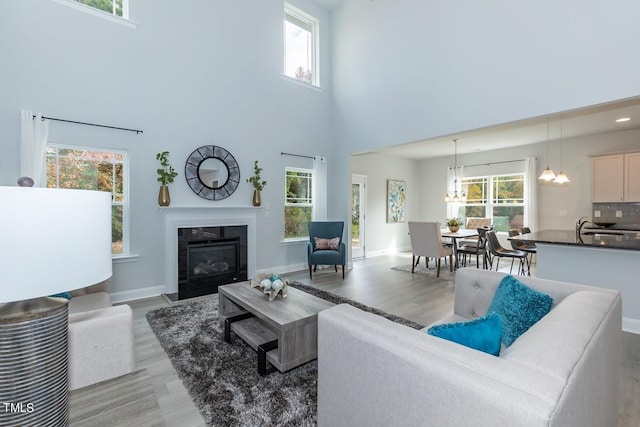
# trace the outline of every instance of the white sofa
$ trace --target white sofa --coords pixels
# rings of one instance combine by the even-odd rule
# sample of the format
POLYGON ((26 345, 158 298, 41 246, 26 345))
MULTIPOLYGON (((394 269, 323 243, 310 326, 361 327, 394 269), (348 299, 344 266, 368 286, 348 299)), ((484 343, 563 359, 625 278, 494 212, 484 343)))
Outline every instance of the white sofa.
MULTIPOLYGON (((554 301, 551 311, 496 357, 425 333, 343 304, 318 313, 318 426, 341 426, 582 426, 606 427, 617 426, 621 335, 621 295, 616 291, 526 277, 518 277, 524 284, 553 296, 554 301)), ((454 314, 443 321, 461 321, 484 315, 504 273, 465 268, 456 272, 454 314)))
POLYGON ((107 292, 72 292, 73 296, 69 303, 69 327, 68 331, 69 347, 69 389, 72 390, 132 372, 135 368, 134 351, 133 317, 131 308, 127 305, 113 306, 107 292))

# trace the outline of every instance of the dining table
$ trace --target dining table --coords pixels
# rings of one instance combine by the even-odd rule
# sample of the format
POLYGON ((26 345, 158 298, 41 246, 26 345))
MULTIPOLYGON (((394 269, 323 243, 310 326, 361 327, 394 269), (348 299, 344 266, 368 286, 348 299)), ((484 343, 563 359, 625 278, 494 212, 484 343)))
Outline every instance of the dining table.
POLYGON ((455 259, 454 266, 457 269, 459 265, 458 261, 457 250, 457 240, 466 238, 477 237, 478 235, 477 229, 459 229, 454 232, 451 231, 447 228, 440 229, 442 237, 450 238, 452 243, 453 255, 455 259))

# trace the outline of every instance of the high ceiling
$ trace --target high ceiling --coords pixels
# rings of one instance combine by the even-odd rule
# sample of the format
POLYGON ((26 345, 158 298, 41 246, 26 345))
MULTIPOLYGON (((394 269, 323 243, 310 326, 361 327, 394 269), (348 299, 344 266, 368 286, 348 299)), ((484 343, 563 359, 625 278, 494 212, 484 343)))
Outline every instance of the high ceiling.
POLYGON ((548 140, 552 142, 560 140, 561 130, 563 139, 574 137, 605 133, 624 130, 640 129, 640 98, 635 98, 608 104, 585 108, 573 111, 562 113, 562 122, 560 113, 536 118, 449 135, 423 141, 419 141, 379 150, 376 152, 414 159, 421 159, 451 155, 453 148, 453 139, 458 139, 457 149, 459 154, 478 152, 525 145, 547 141, 547 124, 549 120, 549 136, 548 140), (623 117, 629 117, 629 121, 617 123, 616 120, 623 117))
MULTIPOLYGON (((453 139, 458 139, 457 149, 459 154, 493 150, 549 141, 551 143, 567 138, 606 133, 623 130, 640 129, 640 97, 576 110, 528 119, 516 122, 453 134, 427 140, 414 142, 379 150, 376 152, 414 159, 421 159, 452 155, 453 139), (615 121, 623 117, 630 117, 629 121, 619 123, 615 121)), ((336 9, 349 0, 313 0, 330 10, 336 9)))
POLYGON ((335 9, 336 8, 346 1, 347 0, 313 0, 317 3, 331 10, 335 9))

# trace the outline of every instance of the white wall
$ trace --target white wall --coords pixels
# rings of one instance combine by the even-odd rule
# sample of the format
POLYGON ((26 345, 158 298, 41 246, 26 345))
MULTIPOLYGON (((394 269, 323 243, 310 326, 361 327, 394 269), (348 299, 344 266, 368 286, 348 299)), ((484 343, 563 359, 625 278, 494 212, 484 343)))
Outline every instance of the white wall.
POLYGON ((402 158, 377 154, 366 154, 351 157, 351 172, 367 176, 367 184, 366 193, 367 201, 365 238, 366 256, 370 256, 407 250, 411 248, 408 232, 407 222, 397 223, 387 223, 387 179, 401 180, 406 182, 407 207, 406 220, 419 220, 419 210, 422 187, 417 161, 402 158))
MULTIPOLYGON (((635 54, 640 33, 635 17, 640 16, 640 2, 596 0, 585 3, 579 0, 514 2, 506 0, 488 2, 417 0, 350 0, 333 14, 334 89, 335 95, 334 122, 336 129, 336 155, 344 183, 349 181, 345 158, 350 154, 372 151, 380 148, 582 107, 640 95, 640 56, 635 54)), ((335 206, 347 216, 348 211, 347 197, 339 197, 342 207, 335 206)))
POLYGON ((290 0, 295 5, 318 17, 321 25, 321 71, 323 91, 315 91, 281 79, 283 52, 282 32, 283 2, 279 0, 191 0, 180 3, 131 1, 131 19, 139 24, 135 30, 44 0, 3 1, 0 17, 0 51, 2 55, 0 102, 0 185, 14 185, 19 175, 19 110, 25 107, 52 117, 143 129, 143 135, 52 122, 50 138, 59 142, 128 150, 131 166, 131 249, 140 257, 132 262, 115 264, 112 292, 130 292, 137 289, 164 287, 164 215, 157 205, 156 152, 169 150, 171 163, 180 174, 170 188, 172 205, 213 206, 251 206, 252 188, 245 180, 252 173, 253 161, 259 159, 267 185, 262 196, 266 207, 258 217, 258 270, 306 262, 306 251, 280 244, 283 234, 284 160, 280 151, 328 157, 329 173, 333 170, 331 146, 331 102, 330 13, 308 0, 290 0), (241 167, 241 183, 234 195, 223 201, 212 202, 199 198, 188 187, 184 178, 184 162, 195 148, 210 144, 223 146, 233 154, 241 167))

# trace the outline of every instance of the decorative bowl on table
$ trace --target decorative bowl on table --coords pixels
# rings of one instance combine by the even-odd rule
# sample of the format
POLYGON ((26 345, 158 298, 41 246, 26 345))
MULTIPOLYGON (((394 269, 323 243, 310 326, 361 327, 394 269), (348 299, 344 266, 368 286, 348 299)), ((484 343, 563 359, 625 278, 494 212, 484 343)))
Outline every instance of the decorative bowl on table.
POLYGON ((263 293, 268 295, 269 301, 272 301, 279 295, 286 299, 287 295, 287 286, 286 281, 277 274, 273 273, 263 273, 255 276, 250 282, 251 287, 260 289, 263 293))

